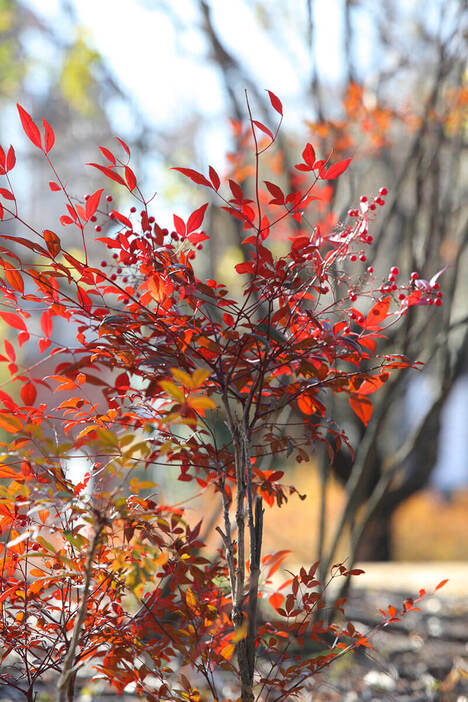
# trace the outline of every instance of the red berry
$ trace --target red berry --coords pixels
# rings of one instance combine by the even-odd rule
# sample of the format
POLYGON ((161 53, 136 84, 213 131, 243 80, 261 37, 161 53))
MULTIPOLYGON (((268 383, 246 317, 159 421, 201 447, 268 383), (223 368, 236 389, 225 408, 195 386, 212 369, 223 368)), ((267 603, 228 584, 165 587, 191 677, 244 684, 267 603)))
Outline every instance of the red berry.
POLYGON ((359 256, 359 260, 362 262, 365 262, 367 259, 366 255, 362 254, 359 256))
POLYGON ((132 213, 135 213, 136 211, 136 207, 132 206, 130 209, 131 214, 132 213))
POLYGON ((102 230, 101 226, 97 225, 95 227, 95 231, 98 232, 100 232, 102 230))
POLYGON ((440 286, 438 282, 435 282, 432 287, 435 290, 439 290, 440 286))
POLYGON ((373 242, 373 236, 369 235, 365 238, 366 242, 370 244, 371 243, 373 242))
POLYGON ((113 281, 115 281, 117 277, 117 276, 115 273, 111 275, 110 278, 113 281))
POLYGON ((348 216, 350 217, 354 217, 354 210, 350 209, 349 211, 348 209, 348 216))
POLYGON ((412 272, 410 277, 412 281, 413 280, 417 280, 419 278, 419 274, 418 273, 414 271, 415 272, 412 272))
POLYGON ((103 260, 104 261, 101 261, 100 265, 102 266, 100 267, 105 267, 107 266, 107 262, 103 260))
POLYGON ((442 304, 442 299, 438 298, 435 301, 435 305, 437 306, 441 306, 442 304))
POLYGON ((85 202, 86 201, 90 198, 90 194, 86 194, 84 197, 85 202))
POLYGON ((374 270, 373 266, 369 266, 367 269, 367 271, 370 275, 371 274, 375 271, 374 270))
POLYGON ((111 195, 109 195, 106 197, 106 201, 108 202, 112 202, 113 199, 111 195))
POLYGON ((376 205, 373 203, 372 202, 369 206, 369 209, 373 211, 376 209, 376 205))
POLYGON ((96 216, 92 215, 90 218, 91 223, 92 222, 96 222, 97 220, 96 216))
POLYGON ((353 254, 353 255, 350 256, 350 261, 355 262, 357 260, 357 256, 353 254))
POLYGON ((360 198, 360 202, 364 203, 367 202, 368 199, 367 196, 363 195, 360 198))
POLYGON ((400 300, 404 300, 406 297, 407 296, 403 293, 400 293, 398 297, 400 300))
POLYGON ((387 195, 388 191, 386 187, 381 187, 379 190, 379 194, 383 196, 387 195))
POLYGON ((399 275, 399 268, 397 266, 393 266, 390 271, 392 275, 397 276, 399 275))

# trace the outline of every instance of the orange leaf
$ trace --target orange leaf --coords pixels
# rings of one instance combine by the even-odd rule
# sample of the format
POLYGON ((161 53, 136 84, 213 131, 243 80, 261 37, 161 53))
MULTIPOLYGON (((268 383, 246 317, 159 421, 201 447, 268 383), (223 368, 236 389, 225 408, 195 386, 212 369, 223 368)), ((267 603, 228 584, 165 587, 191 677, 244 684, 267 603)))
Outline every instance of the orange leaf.
POLYGON ((352 396, 349 400, 351 407, 355 413, 361 420, 366 427, 372 415, 373 408, 372 404, 370 400, 363 396, 352 396))

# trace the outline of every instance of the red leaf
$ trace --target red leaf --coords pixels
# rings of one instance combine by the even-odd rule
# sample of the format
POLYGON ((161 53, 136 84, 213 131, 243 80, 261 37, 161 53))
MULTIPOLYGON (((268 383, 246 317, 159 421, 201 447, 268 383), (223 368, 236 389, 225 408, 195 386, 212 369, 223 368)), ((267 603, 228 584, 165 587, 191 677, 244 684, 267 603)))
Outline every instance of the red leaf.
POLYGON ((179 236, 184 237, 186 232, 186 227, 184 222, 182 218, 174 214, 173 218, 175 229, 179 236))
POLYGON ((391 299, 392 297, 388 296, 382 300, 381 300, 374 305, 369 311, 365 322, 363 326, 367 329, 375 329, 379 327, 381 323, 385 320, 388 315, 388 311, 391 299))
POLYGON ((129 158, 130 158, 130 154, 131 156, 130 150, 127 144, 120 138, 119 137, 115 137, 115 139, 119 142, 122 147, 126 152, 129 158))
POLYGON ((229 186, 233 195, 233 196, 236 200, 243 201, 244 198, 243 193, 241 187, 238 183, 231 179, 229 179, 229 186))
POLYGON ((3 219, 4 213, 4 209, 1 203, 0 204, 0 220, 3 219))
POLYGON ((1 175, 5 174, 6 159, 4 151, 2 147, 0 145, 0 173, 1 175))
POLYGON ((10 286, 22 294, 24 291, 24 283, 21 274, 9 264, 4 264, 4 275, 6 280, 10 286))
POLYGON ((449 580, 450 579, 444 579, 436 586, 435 591, 439 590, 440 588, 444 587, 449 580))
POLYGON ((11 200, 15 200, 15 198, 13 194, 10 191, 3 188, 0 188, 0 195, 6 199, 11 200))
POLYGON ((347 168, 352 159, 348 158, 333 165, 329 167, 323 175, 321 172, 320 176, 322 179, 331 180, 336 178, 344 172, 347 168))
POLYGON ((51 256, 55 258, 61 250, 61 245, 59 237, 51 230, 43 230, 43 236, 47 246, 47 248, 51 256))
POLYGON ((352 396, 349 400, 351 407, 355 413, 361 420, 366 427, 372 415, 373 407, 371 402, 365 397, 356 396, 352 396))
POLYGON ((207 235, 202 231, 203 232, 199 232, 193 233, 191 234, 187 237, 190 242, 195 245, 211 238, 207 235))
POLYGON ((245 273, 253 273, 254 267, 252 262, 244 262, 237 264, 235 267, 236 271, 240 274, 245 273))
MULTIPOLYGON (((119 221, 125 226, 132 231, 133 227, 131 221, 126 217, 118 211, 112 210, 111 214, 119 221)), ((104 239, 97 239, 101 241, 104 239)))
POLYGON ((104 189, 102 188, 91 195, 86 201, 85 206, 85 210, 86 220, 89 220, 95 213, 99 204, 100 200, 102 194, 104 189))
POLYGON ((39 130, 37 126, 33 121, 30 115, 24 109, 24 108, 17 103, 17 107, 24 132, 35 146, 42 149, 41 138, 39 130))
POLYGON ((316 410, 316 408, 313 396, 305 393, 298 397, 297 402, 299 408, 303 414, 308 415, 312 415, 316 410))
POLYGON ((135 189, 137 183, 135 175, 132 169, 127 166, 125 166, 125 177, 129 190, 132 191, 135 189))
POLYGON ((307 143, 307 144, 302 154, 305 163, 313 168, 315 161, 316 158, 314 149, 310 143, 307 143))
POLYGON ((276 609, 280 608, 283 603, 285 598, 283 597, 285 596, 280 593, 273 593, 268 599, 269 602, 274 609, 276 609))
POLYGON ((268 181, 264 181, 267 188, 271 195, 273 196, 274 200, 270 201, 270 204, 277 204, 281 205, 284 204, 284 195, 280 187, 277 185, 268 181))
POLYGON ((21 397, 25 405, 30 406, 34 405, 35 400, 37 395, 36 387, 32 383, 28 381, 25 385, 22 386, 20 393, 21 393, 21 397))
POLYGON ((201 185, 211 188, 213 188, 212 184, 200 173, 192 169, 186 168, 175 167, 171 170, 176 170, 192 180, 194 182, 201 185))
POLYGON ((45 336, 49 338, 52 332, 52 320, 50 310, 46 310, 42 313, 40 322, 42 330, 45 336))
POLYGON ((88 163, 85 165, 89 165, 98 169, 102 172, 109 178, 122 185, 126 185, 126 184, 122 177, 111 169, 110 168, 93 163, 88 163))
POLYGON ((189 234, 194 231, 198 229, 201 225, 203 221, 204 215, 208 205, 208 203, 206 203, 192 213, 189 217, 187 223, 187 233, 189 234))
POLYGON ((104 147, 100 146, 99 148, 102 153, 108 160, 112 165, 116 165, 116 160, 114 156, 110 150, 104 147))
POLYGON ((307 172, 312 170, 314 169, 310 166, 306 164, 300 164, 297 164, 294 166, 296 170, 307 172))
POLYGON ((56 183, 57 182, 51 181, 49 183, 49 187, 51 191, 59 191, 61 190, 61 186, 56 183))
POLYGON ((263 132, 266 134, 273 140, 274 138, 273 134, 270 129, 263 124, 255 120, 253 120, 253 124, 263 132))
POLYGON ((219 176, 215 170, 212 166, 209 166, 209 176, 214 188, 217 192, 220 186, 220 180, 219 176))
POLYGON ((6 170, 7 172, 13 169, 14 166, 16 162, 16 158, 15 153, 13 146, 10 146, 7 154, 6 163, 6 170))
POLYGON ((43 118, 42 120, 44 129, 44 136, 45 152, 47 153, 51 150, 53 146, 55 141, 55 137, 54 132, 52 128, 47 121, 43 118))
POLYGON ((272 106, 282 117, 283 113, 283 109, 282 104, 280 100, 275 94, 268 90, 267 90, 272 106))
POLYGON ((9 340, 5 339, 4 340, 4 344, 6 353, 9 359, 12 363, 14 363, 16 359, 16 355, 14 349, 14 348, 9 340))
POLYGON ((374 392, 378 389, 387 381, 389 377, 389 373, 381 373, 380 375, 368 378, 362 382, 358 389, 358 393, 361 395, 366 395, 374 392))
POLYGON ((0 311, 0 316, 8 325, 21 331, 27 332, 27 329, 25 323, 22 318, 17 315, 13 313, 0 311))

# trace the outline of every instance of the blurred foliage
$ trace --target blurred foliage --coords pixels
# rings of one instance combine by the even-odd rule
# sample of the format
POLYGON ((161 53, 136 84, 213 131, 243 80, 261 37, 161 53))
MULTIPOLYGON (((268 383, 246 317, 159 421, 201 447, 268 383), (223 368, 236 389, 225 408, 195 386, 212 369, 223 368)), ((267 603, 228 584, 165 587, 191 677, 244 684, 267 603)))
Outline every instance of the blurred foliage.
POLYGON ((76 39, 65 54, 59 81, 63 97, 75 110, 90 117, 97 110, 93 96, 93 89, 95 85, 95 79, 93 75, 93 69, 100 63, 101 58, 98 52, 87 44, 84 35, 78 30, 76 39))

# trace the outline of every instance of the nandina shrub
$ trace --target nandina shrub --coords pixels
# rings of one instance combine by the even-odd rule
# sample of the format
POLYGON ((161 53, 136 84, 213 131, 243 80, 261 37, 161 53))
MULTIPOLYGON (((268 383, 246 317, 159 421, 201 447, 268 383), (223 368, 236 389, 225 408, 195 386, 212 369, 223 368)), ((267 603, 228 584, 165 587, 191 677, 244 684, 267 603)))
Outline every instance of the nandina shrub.
MULTIPOLYGON (((386 191, 362 197, 341 228, 325 233, 307 228, 306 209, 314 205, 317 183, 333 182, 347 170, 350 160, 317 159, 312 144, 307 144, 295 169, 310 176, 307 188, 284 193, 273 181, 260 186, 261 157, 275 142, 282 118, 282 102, 268 92, 278 123, 273 130, 253 118, 247 102, 255 175, 252 196, 232 178, 226 184, 210 165, 207 176, 185 166, 175 170, 211 192, 244 231, 244 261, 235 266, 238 285, 229 291, 222 282, 197 278, 195 260, 211 237, 202 229, 207 202, 184 219, 174 214, 172 231, 157 222, 130 166, 130 148, 118 138, 118 153, 100 146, 106 164, 90 164, 127 191, 139 206, 117 211, 102 187, 79 203, 70 196, 50 158, 55 133, 43 119, 43 135, 24 108, 17 106, 25 133, 51 167, 50 189, 65 202, 60 224, 81 237, 82 256, 73 255, 53 229, 36 229, 22 219, 10 175, 15 165, 15 149, 0 150, 1 195, 0 214, 5 226, 14 221, 22 235, 2 233, 2 319, 16 334, 16 344, 3 340, 12 392, 0 391, 0 426, 9 438, 2 446, 0 524, 6 540, 1 544, 2 661, 0 679, 33 700, 38 682, 50 671, 58 673, 58 700, 73 699, 76 675, 84 666, 122 691, 130 684, 149 700, 189 700, 220 699, 224 679, 238 680, 240 700, 290 698, 312 684, 314 674, 351 649, 372 644, 350 624, 339 625, 326 615, 325 589, 330 580, 363 572, 338 563, 325 583, 318 581, 316 562, 280 583, 276 574, 288 551, 262 555, 264 507, 299 498, 280 468, 288 457, 306 461, 321 442, 331 455, 348 439, 329 411, 329 396, 343 395, 364 424, 371 419, 372 396, 394 371, 417 365, 402 355, 378 356, 378 339, 412 307, 439 301, 437 275, 429 282, 413 274, 407 284, 374 280, 372 269, 363 274, 364 251, 372 243, 368 230, 386 191), (190 525, 179 507, 162 504, 147 470, 155 465, 178 473, 178 479, 216 492, 222 506, 221 545, 215 557, 205 555, 199 525, 190 525), (37 343, 41 360, 23 369, 15 348, 31 342, 28 319, 39 313, 42 334, 37 343), (286 255, 275 256, 268 240, 272 228, 293 221, 286 255), (81 483, 71 481, 65 465, 76 455, 86 456, 90 468, 81 483), (61 342, 52 335, 56 318, 67 321, 75 337, 73 345, 61 342), (93 225, 105 254, 100 266, 90 262, 89 239, 93 225)), ((389 606, 383 624, 395 620, 397 612, 389 606)), ((402 612, 416 608, 412 600, 405 601, 402 612)))

